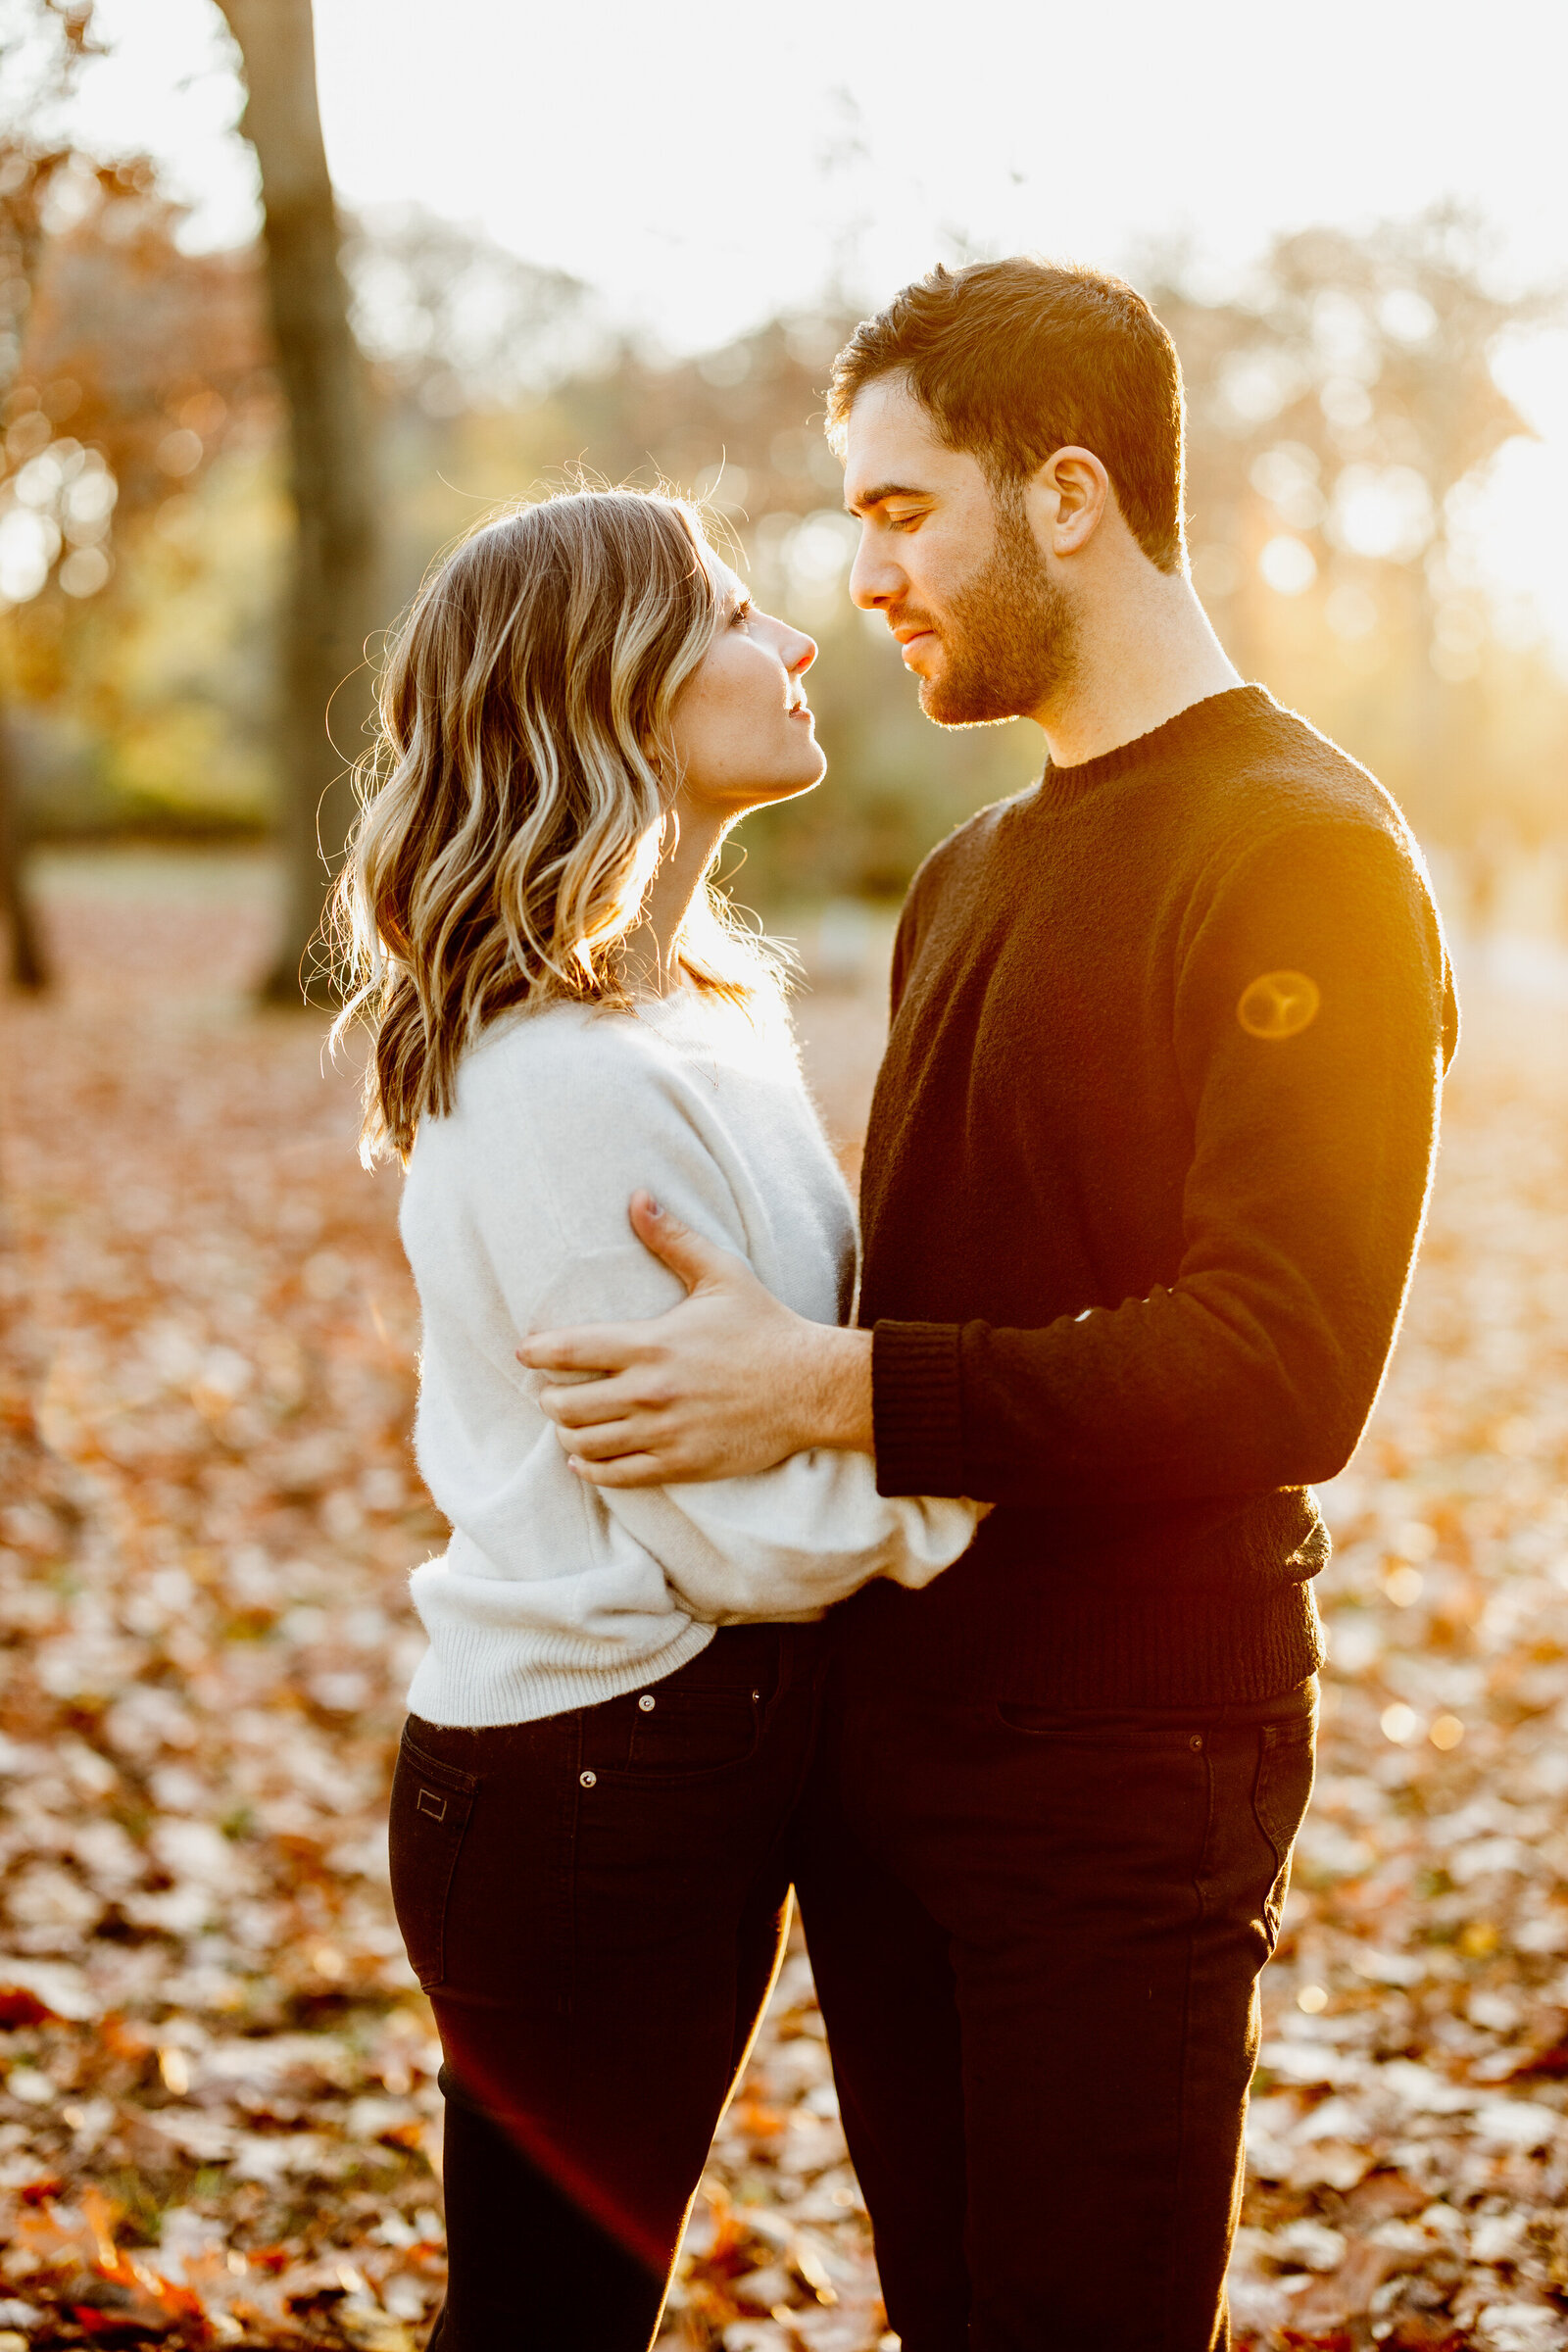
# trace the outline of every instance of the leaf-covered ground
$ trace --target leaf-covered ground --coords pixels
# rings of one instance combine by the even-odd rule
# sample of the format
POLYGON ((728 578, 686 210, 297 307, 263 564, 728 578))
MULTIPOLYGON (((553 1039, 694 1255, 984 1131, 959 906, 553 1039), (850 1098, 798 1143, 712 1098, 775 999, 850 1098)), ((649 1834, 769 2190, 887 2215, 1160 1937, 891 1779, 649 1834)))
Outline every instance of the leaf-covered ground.
MULTIPOLYGON (((325 1070, 316 1023, 245 1010, 236 991, 266 951, 266 876, 242 862, 61 861, 45 874, 51 932, 70 984, 54 1002, 0 1005, 0 2345, 290 2344, 412 2352, 441 2286, 437 2050, 389 1916, 382 1812, 406 1678, 417 1647, 403 1573, 440 1540, 407 1452, 416 1329, 395 1234, 396 1181, 358 1170, 351 1080, 325 1070)), ((1265 2039, 1250 2132, 1253 2174, 1232 2280, 1239 2339, 1256 2347, 1568 2347, 1568 1054, 1548 970, 1541 996, 1475 985, 1429 1239, 1396 1370, 1363 1453, 1328 1496, 1340 1547, 1322 1586, 1333 1628, 1319 1785, 1265 2001, 1265 2039)), ((871 2352, 884 2326, 804 1950, 796 1948, 715 2151, 666 2331, 672 2345, 743 2352, 871 2352)), ((873 994, 839 990, 805 1002, 808 1055, 850 1160, 878 1039, 873 994)))

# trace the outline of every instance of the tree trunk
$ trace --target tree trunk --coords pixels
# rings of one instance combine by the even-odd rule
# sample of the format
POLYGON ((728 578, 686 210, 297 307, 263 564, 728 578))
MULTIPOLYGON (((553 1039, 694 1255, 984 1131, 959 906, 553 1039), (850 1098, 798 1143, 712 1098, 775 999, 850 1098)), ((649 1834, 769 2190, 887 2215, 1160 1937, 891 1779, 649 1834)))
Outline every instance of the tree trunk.
POLYGON ((0 712, 0 920, 8 934, 8 971, 11 984, 21 990, 39 991, 47 984, 47 967, 23 884, 22 868, 24 848, 13 744, 3 716, 0 712))
MULTIPOLYGON (((0 707, 0 921, 7 931, 6 969, 11 986, 37 993, 48 985, 49 971, 32 918, 24 884, 24 846, 14 746, 0 707)), ((0 398, 9 398, 20 371, 24 333, 40 264, 43 242, 39 201, 49 174, 49 166, 14 147, 5 160, 15 183, 8 192, 3 225, 13 284, 8 290, 12 308, 12 333, 0 347, 10 351, 10 361, 0 368, 0 398), (20 178, 14 172, 19 159, 23 167, 20 178)))
POLYGON ((329 992, 316 947, 329 880, 340 860, 355 808, 348 771, 362 751, 370 692, 365 640, 377 619, 377 506, 368 372, 348 319, 348 289, 340 262, 340 229, 319 128, 311 0, 218 0, 242 53, 248 95, 243 126, 260 160, 270 310, 291 426, 291 491, 297 523, 291 587, 283 631, 279 738, 283 768, 282 843, 285 855, 286 900, 278 956, 264 992, 273 1002, 322 1001, 329 992))

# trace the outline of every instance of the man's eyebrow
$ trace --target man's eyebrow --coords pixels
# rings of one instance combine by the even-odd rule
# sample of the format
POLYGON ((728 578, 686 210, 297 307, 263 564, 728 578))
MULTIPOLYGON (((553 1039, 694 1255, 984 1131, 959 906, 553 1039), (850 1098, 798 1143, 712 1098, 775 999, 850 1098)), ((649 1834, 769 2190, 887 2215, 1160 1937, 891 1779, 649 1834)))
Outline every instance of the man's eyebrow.
POLYGON ((928 488, 887 481, 863 492, 854 501, 846 500, 846 510, 852 514, 858 514, 895 498, 922 498, 932 495, 928 488))

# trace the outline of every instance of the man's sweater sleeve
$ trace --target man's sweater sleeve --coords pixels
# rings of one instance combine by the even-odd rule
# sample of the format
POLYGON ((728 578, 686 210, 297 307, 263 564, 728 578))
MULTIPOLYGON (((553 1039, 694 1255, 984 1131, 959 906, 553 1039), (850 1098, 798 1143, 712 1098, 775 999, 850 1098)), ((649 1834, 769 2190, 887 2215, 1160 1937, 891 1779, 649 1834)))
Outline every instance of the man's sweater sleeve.
POLYGON ((1429 1190, 1442 1078, 1457 1033, 1450 976, 1432 901, 1410 847, 1392 831, 1344 821, 1280 834, 1233 864, 1195 904, 1178 957, 1172 1004, 1173 1046, 1193 1125, 1180 1263, 1169 1284, 1032 1329, 883 1322, 874 1331, 873 1395, 879 1483, 885 1493, 953 1493, 1025 1506, 1249 1494, 1324 1480, 1345 1465, 1370 1414, 1398 1322, 1429 1190))

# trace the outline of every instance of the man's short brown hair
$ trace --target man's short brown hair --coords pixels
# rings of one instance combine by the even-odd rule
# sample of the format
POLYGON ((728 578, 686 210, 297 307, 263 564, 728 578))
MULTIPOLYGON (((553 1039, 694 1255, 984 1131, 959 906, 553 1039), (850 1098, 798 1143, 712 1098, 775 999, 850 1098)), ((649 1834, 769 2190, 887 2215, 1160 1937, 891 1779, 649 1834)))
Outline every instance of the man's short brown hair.
POLYGON ((947 445, 975 455, 998 489, 1024 480, 1060 447, 1085 447, 1105 465, 1120 512, 1145 553, 1161 571, 1179 571, 1183 555, 1184 414, 1181 366, 1170 337, 1142 296, 1120 279, 1092 270, 1015 257, 951 270, 941 265, 858 327, 835 361, 829 399, 828 434, 840 447, 852 403, 866 383, 890 373, 904 376, 947 445))

